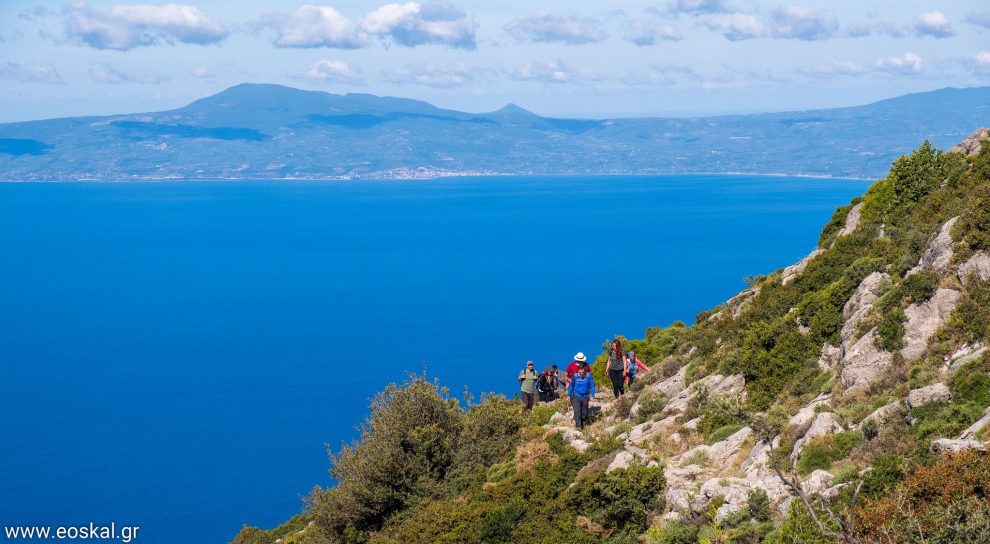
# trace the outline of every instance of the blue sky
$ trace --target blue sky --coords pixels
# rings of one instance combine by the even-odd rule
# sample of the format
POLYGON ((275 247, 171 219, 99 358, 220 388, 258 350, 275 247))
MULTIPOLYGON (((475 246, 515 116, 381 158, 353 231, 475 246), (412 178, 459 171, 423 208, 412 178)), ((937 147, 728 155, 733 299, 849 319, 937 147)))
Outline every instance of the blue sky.
POLYGON ((337 93, 358 92, 419 98, 440 106, 470 111, 490 111, 512 102, 545 115, 592 116, 686 115, 785 110, 862 104, 891 96, 949 86, 990 85, 990 4, 980 1, 790 1, 682 0, 587 2, 498 0, 388 3, 352 0, 306 3, 240 0, 177 0, 173 3, 4 0, 0 9, 0 121, 161 110, 176 107, 241 82, 268 82, 337 93))

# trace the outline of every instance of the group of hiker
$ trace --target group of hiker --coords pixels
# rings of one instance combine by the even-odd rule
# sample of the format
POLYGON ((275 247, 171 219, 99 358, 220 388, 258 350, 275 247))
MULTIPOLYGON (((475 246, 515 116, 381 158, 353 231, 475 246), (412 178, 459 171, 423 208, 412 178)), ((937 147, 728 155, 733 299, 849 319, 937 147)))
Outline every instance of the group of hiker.
MULTIPOLYGON (((537 374, 534 361, 527 361, 526 367, 520 374, 518 379, 521 384, 521 398, 526 410, 532 410, 538 396, 540 402, 551 402, 559 398, 560 392, 565 391, 573 407, 575 426, 582 430, 588 420, 590 399, 596 395, 595 384, 590 365, 584 353, 577 352, 562 374, 555 363, 537 374)), ((607 351, 607 371, 615 399, 625 393, 625 386, 630 384, 642 373, 650 370, 636 355, 634 351, 623 352, 621 341, 616 337, 609 343, 607 351)))

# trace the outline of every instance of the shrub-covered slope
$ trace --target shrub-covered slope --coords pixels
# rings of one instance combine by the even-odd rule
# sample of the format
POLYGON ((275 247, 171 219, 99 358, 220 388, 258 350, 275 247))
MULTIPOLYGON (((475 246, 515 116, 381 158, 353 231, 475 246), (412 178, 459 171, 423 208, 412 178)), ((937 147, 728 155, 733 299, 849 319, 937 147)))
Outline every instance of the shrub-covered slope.
MULTIPOLYGON (((753 280, 749 288, 718 308, 698 314, 696 324, 647 329, 644 338, 626 341, 651 368, 620 400, 596 399, 594 422, 582 431, 574 429, 564 400, 523 415, 517 403, 492 395, 464 408, 437 384, 415 376, 377 396, 359 441, 330 456, 335 488, 313 490, 306 512, 272 532, 245 527, 234 543, 423 543, 956 542, 990 542, 990 284, 990 143, 973 139, 945 154, 927 143, 895 161, 888 176, 835 214, 822 233, 817 250, 795 265, 753 280)), ((594 370, 601 377, 605 358, 599 357, 594 370)))

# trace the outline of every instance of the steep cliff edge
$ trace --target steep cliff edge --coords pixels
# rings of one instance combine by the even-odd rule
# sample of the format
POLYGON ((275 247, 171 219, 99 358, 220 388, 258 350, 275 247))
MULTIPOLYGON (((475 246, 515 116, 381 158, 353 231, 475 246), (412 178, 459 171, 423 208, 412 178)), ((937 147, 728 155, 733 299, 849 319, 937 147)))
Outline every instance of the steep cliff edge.
MULTIPOLYGON (((270 532, 247 528, 233 541, 239 544, 276 542, 471 543, 522 542, 848 542, 981 541, 990 531, 990 296, 990 131, 982 129, 947 153, 926 144, 894 162, 889 175, 835 214, 822 232, 817 249, 797 264, 756 279, 747 290, 716 309, 698 314, 695 324, 652 329, 625 344, 653 368, 617 401, 599 393, 592 425, 576 430, 564 400, 522 415, 515 403, 491 396, 463 411, 438 385, 419 378, 389 389, 376 399, 361 441, 330 458, 338 487, 314 490, 309 511, 294 521, 297 531, 270 532)), ((601 382, 605 357, 599 356, 593 369, 601 382)))

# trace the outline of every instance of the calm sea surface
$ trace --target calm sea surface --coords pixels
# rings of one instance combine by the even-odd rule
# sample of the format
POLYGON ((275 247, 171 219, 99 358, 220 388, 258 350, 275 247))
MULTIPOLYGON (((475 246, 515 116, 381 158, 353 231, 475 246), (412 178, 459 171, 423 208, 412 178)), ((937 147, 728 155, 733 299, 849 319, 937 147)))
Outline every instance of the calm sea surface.
POLYGON ((647 326, 686 320, 738 293, 747 274, 769 272, 794 262, 814 248, 820 230, 833 211, 867 188, 867 182, 748 176, 669 176, 657 177, 472 178, 417 182, 34 184, 0 184, 0 524, 140 524, 140 544, 213 544, 228 542, 244 523, 271 527, 300 510, 300 499, 314 484, 329 484, 324 442, 335 447, 352 438, 374 391, 424 367, 453 390, 514 392, 516 375, 528 357, 540 366, 567 361, 576 350, 596 354, 604 338, 617 333, 639 337, 647 326))

